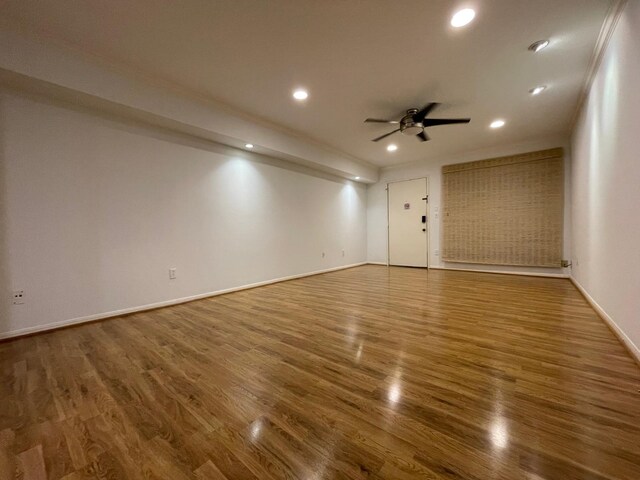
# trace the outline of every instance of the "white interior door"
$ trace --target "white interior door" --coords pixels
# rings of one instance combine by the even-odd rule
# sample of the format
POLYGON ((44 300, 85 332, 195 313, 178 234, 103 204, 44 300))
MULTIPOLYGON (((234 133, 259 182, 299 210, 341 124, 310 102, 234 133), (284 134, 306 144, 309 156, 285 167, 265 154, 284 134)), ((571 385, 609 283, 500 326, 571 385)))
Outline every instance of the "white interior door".
POLYGON ((428 267, 428 234, 427 211, 427 178, 388 183, 389 251, 389 264, 399 266, 428 267))

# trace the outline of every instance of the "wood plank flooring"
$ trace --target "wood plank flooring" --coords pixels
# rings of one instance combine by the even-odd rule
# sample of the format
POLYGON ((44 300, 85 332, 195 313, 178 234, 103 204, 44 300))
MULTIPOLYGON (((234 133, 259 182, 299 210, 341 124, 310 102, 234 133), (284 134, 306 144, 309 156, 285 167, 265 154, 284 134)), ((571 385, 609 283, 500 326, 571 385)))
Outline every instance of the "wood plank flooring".
POLYGON ((364 266, 0 343, 0 479, 293 479, 618 480, 640 480, 640 369, 568 280, 375 266, 364 266))

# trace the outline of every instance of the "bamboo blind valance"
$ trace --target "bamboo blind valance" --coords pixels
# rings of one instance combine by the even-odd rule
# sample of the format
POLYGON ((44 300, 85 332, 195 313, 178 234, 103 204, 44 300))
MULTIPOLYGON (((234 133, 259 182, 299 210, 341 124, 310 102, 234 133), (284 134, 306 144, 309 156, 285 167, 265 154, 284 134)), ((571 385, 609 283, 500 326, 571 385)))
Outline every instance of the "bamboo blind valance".
POLYGON ((444 166, 442 187, 443 215, 443 240, 442 257, 443 261, 484 264, 550 267, 560 267, 562 259, 564 183, 563 178, 563 150, 559 148, 519 155, 444 166))

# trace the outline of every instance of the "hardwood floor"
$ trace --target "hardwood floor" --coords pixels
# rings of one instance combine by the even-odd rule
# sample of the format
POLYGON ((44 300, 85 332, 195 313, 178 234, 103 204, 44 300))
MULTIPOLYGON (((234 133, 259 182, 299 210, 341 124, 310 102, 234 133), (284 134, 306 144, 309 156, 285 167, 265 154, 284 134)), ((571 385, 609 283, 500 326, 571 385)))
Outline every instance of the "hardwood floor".
POLYGON ((640 479, 640 369, 568 280, 375 266, 364 266, 0 343, 0 479, 239 479, 469 479, 583 480, 640 479))

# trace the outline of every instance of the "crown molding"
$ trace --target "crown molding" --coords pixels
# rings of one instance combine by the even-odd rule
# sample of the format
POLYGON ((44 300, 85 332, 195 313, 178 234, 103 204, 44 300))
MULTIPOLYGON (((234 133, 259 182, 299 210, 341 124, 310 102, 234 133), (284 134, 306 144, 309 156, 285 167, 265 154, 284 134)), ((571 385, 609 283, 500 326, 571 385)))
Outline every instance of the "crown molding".
POLYGON ((595 77, 598 71, 611 38, 621 17, 628 0, 614 0, 608 11, 596 42, 587 72, 585 76, 579 96, 578 102, 571 121, 571 131, 573 131, 583 107, 595 77))

